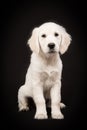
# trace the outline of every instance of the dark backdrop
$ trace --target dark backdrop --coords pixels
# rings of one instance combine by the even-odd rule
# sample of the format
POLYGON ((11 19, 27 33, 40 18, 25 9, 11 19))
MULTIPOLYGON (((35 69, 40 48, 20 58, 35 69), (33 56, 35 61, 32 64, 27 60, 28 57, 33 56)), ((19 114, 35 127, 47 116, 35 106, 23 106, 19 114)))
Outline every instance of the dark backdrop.
MULTIPOLYGON (((85 96, 86 86, 85 82, 86 60, 86 26, 85 28, 86 22, 85 23, 86 12, 85 3, 81 2, 68 1, 62 2, 56 1, 42 1, 36 2, 32 1, 24 2, 17 2, 13 0, 11 3, 4 1, 1 5, 1 13, 2 11, 1 19, 1 23, 2 35, 1 39, 2 65, 1 71, 2 73, 1 77, 2 85, 0 86, 2 91, 1 96, 2 105, 1 106, 2 120, 4 123, 3 127, 14 129, 18 129, 16 128, 23 129, 21 128, 26 129, 37 128, 35 129, 47 128, 58 129, 56 128, 65 129, 63 128, 71 129, 75 127, 77 128, 84 127, 85 125, 86 109, 86 100, 85 96), (62 101, 66 104, 66 108, 61 112, 63 112, 65 116, 64 120, 52 120, 51 118, 47 120, 37 121, 39 120, 33 120, 33 117, 35 113, 35 108, 32 102, 31 100, 31 104, 32 108, 30 111, 26 112, 18 112, 17 95, 18 90, 20 86, 24 84, 26 72, 30 62, 30 58, 31 52, 27 45, 27 41, 30 35, 33 28, 40 25, 41 24, 48 21, 52 21, 57 23, 65 27, 67 31, 72 37, 72 43, 70 46, 68 51, 63 55, 61 57, 64 66, 63 70, 62 81, 62 101)), ((49 118, 50 116, 50 110, 48 110, 49 118)))

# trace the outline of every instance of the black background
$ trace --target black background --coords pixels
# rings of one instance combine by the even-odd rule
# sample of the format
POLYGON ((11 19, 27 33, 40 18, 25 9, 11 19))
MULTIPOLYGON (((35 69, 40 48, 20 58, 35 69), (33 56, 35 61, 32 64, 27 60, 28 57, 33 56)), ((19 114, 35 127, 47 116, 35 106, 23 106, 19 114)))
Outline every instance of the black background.
MULTIPOLYGON (((2 66, 1 70, 2 74, 1 77, 2 85, 0 86, 2 91, 1 96, 2 105, 1 106, 2 121, 4 122, 3 128, 5 127, 10 129, 33 129, 31 128, 39 129, 43 128, 54 129, 58 129, 58 128, 62 129, 66 128, 69 129, 76 128, 85 127, 86 123, 86 96, 85 94, 86 90, 86 86, 85 82, 86 80, 85 76, 86 66, 86 15, 86 9, 84 1, 80 2, 76 1, 66 1, 62 2, 58 1, 23 1, 18 2, 14 0, 11 2, 7 1, 3 1, 1 5, 1 40, 1 44, 2 60, 1 58, 2 66), (66 28, 67 32, 72 36, 72 42, 68 50, 65 54, 61 56, 63 62, 62 87, 62 101, 66 104, 66 108, 62 111, 65 116, 64 120, 52 120, 51 118, 47 120, 34 120, 33 117, 35 113, 35 108, 32 103, 34 101, 31 101, 31 107, 30 111, 26 112, 18 112, 17 95, 18 90, 20 86, 24 84, 26 72, 30 62, 30 58, 31 52, 27 45, 27 41, 30 35, 33 28, 38 26, 43 23, 50 21, 55 22, 66 28)), ((50 116, 50 110, 48 110, 48 115, 50 116)))

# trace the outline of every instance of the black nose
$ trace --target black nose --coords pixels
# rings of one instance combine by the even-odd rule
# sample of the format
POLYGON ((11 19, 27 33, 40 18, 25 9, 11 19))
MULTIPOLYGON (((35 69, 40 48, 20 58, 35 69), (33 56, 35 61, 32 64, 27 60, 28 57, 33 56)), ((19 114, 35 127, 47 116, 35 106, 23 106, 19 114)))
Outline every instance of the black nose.
POLYGON ((54 43, 49 43, 48 46, 50 49, 54 49, 55 45, 54 43))

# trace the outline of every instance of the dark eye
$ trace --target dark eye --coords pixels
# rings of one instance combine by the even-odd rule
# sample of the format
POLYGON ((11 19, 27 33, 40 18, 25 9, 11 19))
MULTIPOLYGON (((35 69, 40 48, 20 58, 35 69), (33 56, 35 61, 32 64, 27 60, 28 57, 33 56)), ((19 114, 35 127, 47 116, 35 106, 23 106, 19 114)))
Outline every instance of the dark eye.
POLYGON ((59 36, 59 34, 55 32, 55 34, 54 32, 55 37, 59 36))
POLYGON ((44 38, 46 38, 46 34, 44 34, 40 35, 44 38))

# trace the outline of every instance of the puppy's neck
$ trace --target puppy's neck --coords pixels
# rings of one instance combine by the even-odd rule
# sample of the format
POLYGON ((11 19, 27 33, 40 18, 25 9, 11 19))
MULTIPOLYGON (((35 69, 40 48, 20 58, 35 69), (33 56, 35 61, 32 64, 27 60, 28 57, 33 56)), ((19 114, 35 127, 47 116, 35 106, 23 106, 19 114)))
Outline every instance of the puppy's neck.
POLYGON ((46 62, 44 63, 48 65, 52 65, 52 66, 56 64, 57 64, 59 56, 59 54, 57 53, 50 54, 46 55, 40 52, 38 55, 43 61, 44 62, 46 62))

